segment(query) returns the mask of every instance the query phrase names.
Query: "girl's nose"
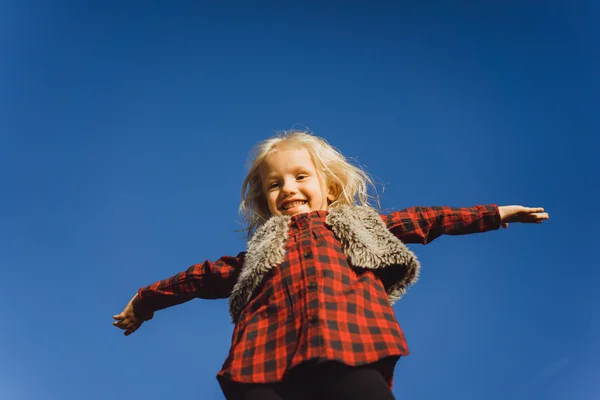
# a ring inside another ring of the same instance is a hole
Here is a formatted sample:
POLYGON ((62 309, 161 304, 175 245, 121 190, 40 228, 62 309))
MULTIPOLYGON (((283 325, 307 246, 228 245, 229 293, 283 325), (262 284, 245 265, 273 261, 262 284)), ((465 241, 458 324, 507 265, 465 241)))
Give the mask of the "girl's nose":
POLYGON ((297 191, 296 184, 295 186, 294 181, 285 181, 282 188, 282 192, 287 195, 295 194, 297 191))

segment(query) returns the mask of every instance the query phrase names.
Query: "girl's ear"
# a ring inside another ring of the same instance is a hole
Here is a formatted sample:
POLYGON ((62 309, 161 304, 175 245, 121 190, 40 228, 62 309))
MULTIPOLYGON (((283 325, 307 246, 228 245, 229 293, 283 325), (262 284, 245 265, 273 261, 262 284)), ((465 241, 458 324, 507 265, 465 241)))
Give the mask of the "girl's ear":
POLYGON ((338 196, 338 190, 337 185, 331 184, 330 184, 328 189, 328 193, 327 198, 328 199, 330 203, 334 201, 335 201, 338 196))

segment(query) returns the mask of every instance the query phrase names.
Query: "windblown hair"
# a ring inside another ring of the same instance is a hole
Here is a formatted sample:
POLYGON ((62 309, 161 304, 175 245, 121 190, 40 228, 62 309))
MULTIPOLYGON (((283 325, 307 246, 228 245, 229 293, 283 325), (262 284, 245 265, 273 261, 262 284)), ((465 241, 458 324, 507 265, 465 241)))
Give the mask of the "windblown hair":
POLYGON ((248 166, 249 170, 242 186, 242 199, 239 210, 242 217, 244 226, 243 230, 248 232, 248 237, 252 236, 255 230, 271 217, 260 176, 259 169, 261 164, 267 155, 273 151, 284 149, 305 149, 309 152, 317 170, 323 177, 336 198, 328 205, 334 207, 341 204, 369 206, 372 199, 378 204, 375 187, 372 179, 364 170, 351 164, 342 154, 323 139, 313 135, 307 131, 292 130, 284 132, 259 143, 252 151, 248 166), (374 189, 375 195, 369 195, 369 188, 374 189))

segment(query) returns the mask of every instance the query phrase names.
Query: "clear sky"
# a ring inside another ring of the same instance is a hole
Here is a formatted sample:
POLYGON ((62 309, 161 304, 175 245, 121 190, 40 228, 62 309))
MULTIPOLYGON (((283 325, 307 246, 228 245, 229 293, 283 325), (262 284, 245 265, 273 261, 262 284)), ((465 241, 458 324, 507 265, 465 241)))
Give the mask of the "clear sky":
POLYGON ((119 2, 13 1, 0 3, 0 400, 148 399, 223 399, 215 377, 227 354, 232 330, 225 300, 197 300, 160 312, 130 338, 112 326, 112 316, 120 311, 139 287, 182 271, 190 265, 245 250, 237 209, 249 149, 257 142, 284 128, 307 127, 359 162, 385 186, 381 204, 387 209, 436 205, 465 206, 486 203, 544 206, 552 217, 546 224, 460 237, 443 237, 426 246, 411 246, 422 262, 422 278, 394 308, 413 352, 397 365, 394 391, 399 399, 600 399, 600 343, 598 238, 597 223, 600 67, 600 7, 593 1, 503 2, 399 2, 268 1, 248 2, 119 2))

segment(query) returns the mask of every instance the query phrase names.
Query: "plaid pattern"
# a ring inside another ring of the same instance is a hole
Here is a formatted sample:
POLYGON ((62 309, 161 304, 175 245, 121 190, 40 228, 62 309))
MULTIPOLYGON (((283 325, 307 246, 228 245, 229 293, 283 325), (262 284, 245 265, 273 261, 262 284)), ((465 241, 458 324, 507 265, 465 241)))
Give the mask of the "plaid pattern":
MULTIPOLYGON (((308 360, 335 360, 351 366, 373 363, 388 357, 409 355, 404 335, 397 321, 382 282, 373 270, 355 269, 348 264, 340 243, 325 223, 326 211, 316 211, 292 217, 284 262, 271 270, 243 312, 234 330, 230 352, 218 376, 221 382, 263 383, 281 381, 290 369, 308 360)), ((380 216, 390 231, 405 243, 428 243, 443 234, 458 235, 498 229, 500 225, 499 213, 495 204, 470 208, 433 207, 415 207, 380 216)), ((184 272, 139 290, 143 305, 156 310, 179 304, 194 298, 224 298, 229 296, 243 263, 244 252, 235 257, 223 257, 217 261, 194 265, 184 272)), ((389 364, 389 370, 381 372, 392 382, 393 364, 389 364)))

